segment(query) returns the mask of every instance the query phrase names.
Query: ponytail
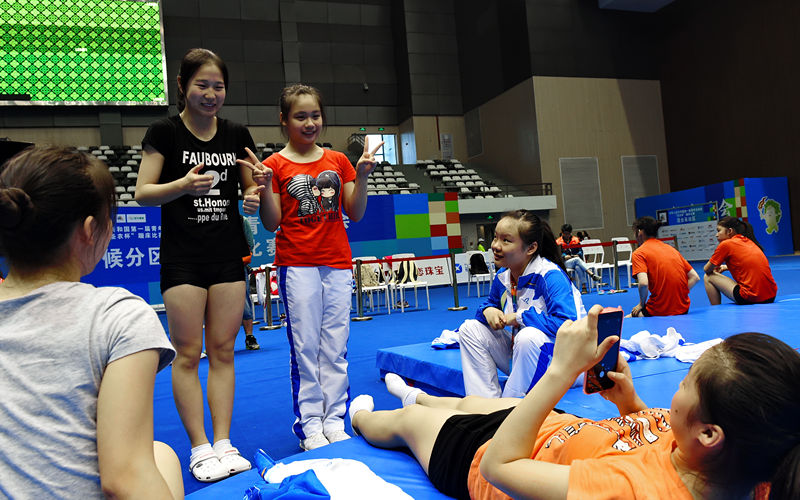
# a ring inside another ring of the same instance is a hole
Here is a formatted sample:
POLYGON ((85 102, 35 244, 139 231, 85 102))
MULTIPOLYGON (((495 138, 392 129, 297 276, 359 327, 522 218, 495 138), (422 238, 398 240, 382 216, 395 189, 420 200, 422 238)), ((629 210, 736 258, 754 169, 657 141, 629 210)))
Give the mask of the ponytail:
POLYGON ((768 498, 771 500, 787 500, 800 498, 800 441, 795 447, 788 452, 778 466, 772 478, 770 493, 768 498))
POLYGON ((503 215, 503 218, 511 218, 522 223, 519 228, 520 236, 523 241, 526 245, 531 245, 536 242, 538 247, 534 255, 539 255, 549 260, 557 265, 566 272, 565 266, 563 260, 560 246, 556 244, 556 239, 548 223, 536 215, 533 211, 521 209, 514 211, 508 212, 503 215))
POLYGON ((539 254, 543 257, 558 265, 562 270, 566 271, 560 246, 556 244, 556 239, 549 225, 546 221, 541 221, 542 226, 542 239, 539 245, 539 254))
POLYGON ((733 229, 735 233, 744 236, 756 244, 761 251, 764 252, 763 248, 756 238, 754 232, 753 226, 746 221, 736 217, 726 216, 721 218, 717 225, 719 225, 726 228, 733 229))

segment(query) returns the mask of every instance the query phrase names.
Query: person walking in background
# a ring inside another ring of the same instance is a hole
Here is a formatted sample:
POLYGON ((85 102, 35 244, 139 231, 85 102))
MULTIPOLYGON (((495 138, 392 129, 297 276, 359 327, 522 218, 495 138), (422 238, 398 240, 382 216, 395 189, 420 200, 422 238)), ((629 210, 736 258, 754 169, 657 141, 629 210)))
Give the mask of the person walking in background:
POLYGON ((173 393, 177 409, 192 446, 189 466, 196 480, 206 482, 215 481, 250 468, 250 464, 229 441, 235 383, 234 344, 243 316, 245 287, 241 259, 249 254, 238 211, 239 185, 244 196, 243 207, 246 213, 256 213, 259 202, 258 189, 248 169, 237 165, 236 160, 246 156, 246 147, 254 148, 253 140, 246 127, 216 116, 224 102, 229 82, 227 67, 220 57, 206 49, 196 48, 187 52, 181 63, 177 81, 180 114, 152 123, 143 140, 143 153, 134 197, 140 205, 162 205, 161 285, 171 340, 178 353, 172 367, 173 393), (210 444, 204 425, 203 394, 198 374, 198 366, 204 343, 209 363, 207 390, 208 405, 212 416, 214 445, 210 444))
POLYGON ((350 438, 344 429, 349 387, 346 356, 349 334, 352 270, 351 253, 343 221, 343 209, 351 220, 359 221, 365 213, 367 201, 367 179, 377 164, 374 154, 384 143, 370 149, 367 139, 355 169, 344 154, 316 145, 325 124, 325 110, 321 93, 312 86, 297 84, 284 88, 279 101, 281 127, 288 138, 287 146, 262 162, 249 150, 249 160, 240 160, 240 164, 250 168, 258 185, 270 188, 261 193, 260 216, 265 229, 275 232, 277 228, 275 265, 278 266, 280 293, 286 309, 286 325, 291 354, 291 385, 296 419, 292 429, 305 451, 350 438))
POLYGON ((252 230, 249 223, 245 217, 240 215, 242 222, 245 235, 250 253, 246 256, 242 258, 244 266, 245 280, 245 298, 242 323, 242 326, 245 333, 245 345, 247 350, 259 350, 260 347, 253 332, 253 306, 250 291, 250 264, 252 260, 252 253, 255 246, 255 242, 252 230))

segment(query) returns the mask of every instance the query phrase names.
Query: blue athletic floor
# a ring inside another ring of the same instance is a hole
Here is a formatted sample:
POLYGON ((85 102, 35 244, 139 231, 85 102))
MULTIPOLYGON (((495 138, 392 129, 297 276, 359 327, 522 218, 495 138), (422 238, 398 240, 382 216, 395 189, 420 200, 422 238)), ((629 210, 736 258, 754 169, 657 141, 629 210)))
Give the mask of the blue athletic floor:
MULTIPOLYGON (((231 435, 232 441, 248 459, 261 447, 277 460, 300 453, 299 445, 290 428, 294 420, 291 403, 288 366, 289 354, 285 330, 259 331, 256 325, 255 332, 261 347, 260 351, 247 351, 244 346, 244 335, 241 329, 236 346, 236 367, 237 381, 231 435)), ((475 288, 471 287, 472 296, 466 297, 466 286, 459 286, 460 305, 467 306, 468 310, 455 312, 446 309, 453 306, 453 290, 449 287, 430 288, 431 310, 426 310, 423 296, 420 309, 410 308, 387 316, 385 308, 375 311, 372 321, 352 322, 348 354, 351 397, 367 392, 374 397, 376 409, 394 409, 400 406, 399 401, 386 392, 376 365, 376 355, 379 349, 431 342, 444 329, 455 329, 464 319, 473 317, 482 299, 475 297, 475 288)), ((726 305, 710 308, 701 281, 691 292, 692 306, 689 315, 669 318, 638 318, 625 320, 623 331, 625 338, 643 329, 659 334, 664 334, 667 326, 673 326, 689 341, 698 341, 744 331, 760 331, 777 336, 796 348, 800 346, 800 334, 796 327, 800 318, 800 256, 769 259, 780 291, 775 305, 743 306, 726 305)), ((155 439, 168 443, 178 454, 183 465, 186 494, 208 486, 196 481, 188 470, 189 443, 174 406, 169 367, 157 375, 154 399, 155 439)), ((673 392, 689 367, 671 359, 634 362, 637 388, 645 401, 654 406, 668 406, 673 392)), ((593 418, 608 416, 609 403, 599 397, 584 396, 579 389, 570 391, 559 406, 566 410, 593 418)), ((596 303, 605 306, 621 305, 628 312, 638 300, 636 289, 631 287, 627 293, 603 294, 592 293, 582 296, 587 309, 596 303)), ((232 488, 247 482, 247 475, 238 479, 229 479, 232 488)), ((201 380, 205 381, 208 365, 204 359, 200 365, 201 380)), ((359 439, 350 446, 342 446, 340 450, 356 449, 363 442, 359 439)), ((211 438, 210 415, 206 409, 206 428, 211 438)), ((702 263, 692 263, 702 276, 702 263)), ((241 498, 243 488, 230 497, 241 498)), ((166 327, 166 319, 162 313, 162 321, 166 327)))

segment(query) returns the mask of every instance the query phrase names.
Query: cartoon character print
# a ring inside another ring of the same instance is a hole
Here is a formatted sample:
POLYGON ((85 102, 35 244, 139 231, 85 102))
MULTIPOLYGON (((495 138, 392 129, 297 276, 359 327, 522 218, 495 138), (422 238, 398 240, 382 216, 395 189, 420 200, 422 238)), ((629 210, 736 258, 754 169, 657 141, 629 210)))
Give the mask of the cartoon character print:
POLYGON ((652 431, 654 429, 661 433, 665 432, 671 428, 666 419, 667 410, 647 409, 635 414, 611 418, 596 422, 580 422, 577 426, 573 425, 566 426, 559 432, 555 434, 546 442, 545 447, 549 448, 557 442, 563 446, 570 438, 578 434, 586 426, 603 429, 616 439, 610 446, 615 450, 625 452, 657 441, 660 437, 652 431))
POLYGON ((315 214, 321 211, 321 207, 317 198, 320 194, 315 181, 314 177, 306 174, 298 174, 289 181, 286 188, 288 194, 298 200, 298 211, 297 216, 301 217, 315 214))
POLYGON ((319 191, 321 211, 325 212, 338 211, 339 207, 339 199, 341 184, 340 178, 337 173, 331 170, 325 170, 316 177, 315 186, 319 191))
POLYGON ((766 234, 778 233, 779 229, 778 223, 780 222, 782 215, 781 205, 776 200, 770 199, 765 196, 759 201, 758 206, 760 217, 766 224, 766 234))

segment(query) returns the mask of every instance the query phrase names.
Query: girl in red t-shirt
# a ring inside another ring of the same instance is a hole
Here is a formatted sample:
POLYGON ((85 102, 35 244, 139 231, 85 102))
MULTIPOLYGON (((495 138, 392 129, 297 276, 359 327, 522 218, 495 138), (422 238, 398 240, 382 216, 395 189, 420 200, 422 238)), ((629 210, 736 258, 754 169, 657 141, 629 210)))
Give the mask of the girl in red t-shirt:
POLYGON ((251 151, 249 161, 239 161, 251 169, 261 195, 260 215, 264 228, 274 232, 280 226, 276 236, 276 258, 281 296, 286 306, 287 335, 291 350, 290 367, 293 404, 296 419, 292 429, 300 441, 301 448, 309 450, 349 438, 343 429, 349 386, 346 360, 351 293, 351 254, 343 221, 342 208, 351 220, 358 221, 364 216, 367 200, 367 178, 376 165, 374 154, 384 143, 370 149, 366 139, 363 152, 355 168, 342 153, 322 148, 316 144, 324 125, 325 112, 320 92, 313 87, 297 84, 284 89, 280 99, 280 122, 288 140, 287 146, 261 163, 251 151))
POLYGON ((737 217, 725 216, 718 222, 716 235, 719 244, 713 255, 704 267, 705 274, 704 281, 706 291, 711 305, 720 305, 722 293, 737 304, 741 305, 759 303, 770 303, 774 301, 777 291, 777 286, 771 273, 770 266, 761 246, 756 239, 751 225, 737 217), (733 280, 722 274, 726 270, 731 272, 733 280))

